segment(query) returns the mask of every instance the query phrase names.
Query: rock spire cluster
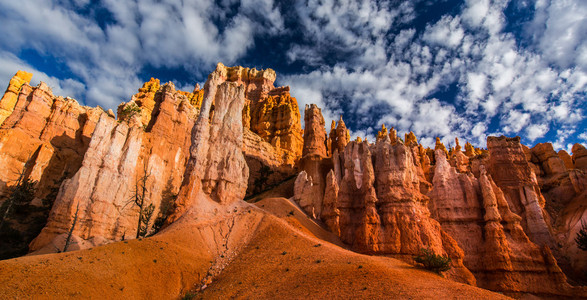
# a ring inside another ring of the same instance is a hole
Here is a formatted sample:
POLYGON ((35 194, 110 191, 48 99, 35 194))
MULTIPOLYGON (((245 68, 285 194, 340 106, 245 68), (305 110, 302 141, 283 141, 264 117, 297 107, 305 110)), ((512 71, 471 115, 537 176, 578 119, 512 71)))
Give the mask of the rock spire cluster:
POLYGON ((74 217, 77 225, 71 233, 79 249, 135 237, 140 210, 130 202, 141 178, 146 191, 143 201, 153 205, 153 215, 167 225, 198 217, 208 212, 241 204, 245 198, 270 192, 287 197, 312 219, 333 233, 352 250, 363 254, 392 256, 409 262, 424 249, 451 258, 451 269, 444 274, 450 279, 519 297, 529 294, 551 297, 574 297, 587 295, 585 288, 571 286, 566 282, 586 282, 587 256, 575 245, 574 238, 587 218, 587 150, 582 144, 574 144, 571 155, 562 149, 558 154, 548 142, 530 148, 522 145, 519 137, 487 137, 487 149, 480 149, 467 142, 462 147, 458 139, 448 149, 438 137, 433 150, 422 146, 413 132, 406 133, 402 139, 394 128, 382 125, 374 143, 358 138, 352 142, 344 120, 332 121, 329 133, 320 108, 313 104, 304 106, 304 131, 297 100, 290 95, 288 87, 275 87, 275 71, 223 66, 219 63, 202 88, 197 84, 191 92, 177 90, 174 85, 150 78, 129 101, 118 106, 117 116, 110 110, 86 107, 71 98, 55 96, 47 85, 30 86, 31 74, 21 71, 14 75, 0 103, 0 197, 6 198, 15 181, 22 175, 35 183, 35 193, 30 205, 38 208, 34 217, 43 221, 37 230, 28 220, 14 221, 23 233, 21 242, 11 245, 42 253, 54 252, 70 230, 74 217))

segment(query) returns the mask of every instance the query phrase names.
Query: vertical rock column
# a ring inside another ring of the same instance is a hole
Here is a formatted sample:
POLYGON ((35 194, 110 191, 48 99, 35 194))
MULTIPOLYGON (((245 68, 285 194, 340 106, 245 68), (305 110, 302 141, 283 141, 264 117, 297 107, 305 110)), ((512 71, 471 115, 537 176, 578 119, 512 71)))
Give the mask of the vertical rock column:
POLYGON ((11 79, 7 88, 3 96, 0 101, 0 125, 8 118, 14 109, 20 92, 21 87, 25 84, 29 84, 32 78, 32 74, 24 71, 19 70, 11 79))
POLYGON ((226 78, 226 69, 223 65, 219 64, 214 72, 210 74, 204 88, 204 96, 200 113, 192 131, 192 144, 190 150, 190 156, 176 205, 175 213, 167 220, 171 222, 178 219, 190 209, 197 195, 201 191, 208 195, 214 200, 222 204, 226 204, 243 199, 247 188, 248 170, 242 151, 243 138, 242 111, 245 102, 243 85, 232 82, 223 82, 223 78, 226 78), (214 100, 214 112, 212 118, 210 110, 214 100))

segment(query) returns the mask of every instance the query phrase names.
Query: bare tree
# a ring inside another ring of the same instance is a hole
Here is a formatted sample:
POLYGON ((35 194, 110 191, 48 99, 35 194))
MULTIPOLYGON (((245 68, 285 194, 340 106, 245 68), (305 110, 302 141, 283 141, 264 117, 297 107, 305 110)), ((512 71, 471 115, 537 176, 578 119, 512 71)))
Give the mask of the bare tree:
POLYGON ((9 217, 13 210, 14 206, 21 205, 26 205, 34 198, 36 181, 33 181, 26 176, 27 167, 31 159, 29 158, 20 172, 16 184, 9 189, 10 195, 3 205, 3 209, 2 218, 0 221, 0 230, 4 225, 4 224, 9 217))
POLYGON ((71 239, 78 219, 79 206, 79 202, 78 202, 76 210, 73 221, 67 236, 63 250, 59 252, 66 252, 71 243, 71 239))
POLYGON ((152 203, 147 205, 145 202, 148 191, 147 186, 147 182, 151 174, 150 170, 147 170, 147 166, 145 162, 143 169, 143 175, 136 178, 135 182, 135 186, 130 199, 128 203, 132 203, 139 207, 139 217, 137 221, 137 229, 136 238, 144 237, 147 235, 149 228, 149 224, 153 214, 155 207, 152 203))

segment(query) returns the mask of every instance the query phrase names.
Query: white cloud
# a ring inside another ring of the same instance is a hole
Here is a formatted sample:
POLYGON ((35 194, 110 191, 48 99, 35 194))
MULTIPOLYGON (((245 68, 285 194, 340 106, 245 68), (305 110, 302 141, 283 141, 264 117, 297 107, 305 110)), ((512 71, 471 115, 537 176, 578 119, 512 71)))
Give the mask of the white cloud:
MULTIPOLYGON (((283 38, 287 49, 283 59, 292 64, 303 63, 313 68, 313 72, 279 76, 280 81, 290 85, 302 111, 305 104, 315 103, 322 107, 326 120, 337 120, 342 113, 352 113, 356 123, 352 133, 370 136, 383 124, 396 127, 400 134, 412 130, 424 141, 432 146, 437 135, 448 143, 456 136, 483 144, 487 133, 526 134, 531 142, 558 128, 569 131, 584 119, 584 96, 587 86, 587 2, 581 0, 535 1, 533 20, 520 24, 525 35, 532 38, 529 46, 519 42, 519 37, 504 31, 508 23, 504 11, 511 4, 520 9, 524 4, 501 0, 467 0, 462 7, 417 30, 409 24, 416 17, 415 2, 306 0, 293 3, 290 11, 281 11, 273 0, 184 1, 168 0, 123 1, 105 0, 100 4, 112 14, 112 22, 101 27, 92 17, 76 13, 74 9, 87 4, 88 0, 77 0, 64 6, 58 1, 31 0, 23 2, 7 1, 0 3, 0 10, 6 12, 0 42, 0 74, 7 81, 18 68, 32 70, 37 78, 45 76, 49 84, 55 86, 55 93, 83 99, 90 105, 98 104, 110 108, 129 98, 141 84, 138 75, 145 65, 164 68, 183 68, 203 78, 219 60, 228 65, 238 62, 255 48, 255 38, 268 36, 283 38), (73 77, 68 79, 58 79, 39 72, 10 53, 18 53, 24 49, 32 49, 65 64, 73 77), (458 97, 456 103, 445 101, 435 93, 457 89, 458 97), (299 23, 295 30, 302 29, 303 41, 290 40, 294 29, 286 27, 293 21, 299 23), (495 129, 496 119, 501 128, 495 129)), ((557 134, 556 145, 566 145, 573 136, 557 134)))
POLYGON ((100 104, 113 109, 120 101, 127 101, 140 85, 138 74, 145 65, 167 68, 181 67, 201 75, 210 71, 217 62, 221 61, 230 65, 245 54, 254 44, 254 36, 261 34, 277 34, 284 29, 282 16, 272 0, 256 1, 242 1, 232 16, 221 16, 220 3, 205 1, 123 1, 106 0, 100 5, 112 14, 114 22, 101 28, 93 17, 79 14, 74 9, 88 3, 81 0, 66 6, 57 1, 32 0, 24 2, 7 1, 0 3, 0 10, 8 12, 2 22, 5 33, 0 39, 0 49, 14 53, 31 48, 42 54, 53 56, 56 61, 64 62, 74 76, 86 83, 86 92, 79 95, 90 105, 100 104), (212 20, 216 18, 224 18, 226 28, 219 28, 212 20))
POLYGON ((542 137, 548 132, 549 128, 550 127, 546 124, 533 124, 529 126, 528 126, 525 131, 527 135, 525 137, 531 141, 534 141, 538 138, 542 137))
POLYGON ((15 75, 18 70, 24 70, 28 72, 33 73, 33 77, 31 81, 31 85, 34 86, 38 85, 40 81, 45 82, 51 89, 55 96, 69 96, 78 100, 81 100, 80 96, 83 95, 86 86, 81 82, 70 78, 62 80, 48 75, 47 74, 36 69, 12 54, 4 51, 0 51, 0 81, 8 86, 10 79, 15 75))
POLYGON ((432 26, 428 27, 424 33, 423 40, 431 44, 439 45, 451 48, 454 48, 460 45, 462 40, 464 37, 464 31, 460 24, 460 18, 458 17, 443 16, 441 20, 432 26))

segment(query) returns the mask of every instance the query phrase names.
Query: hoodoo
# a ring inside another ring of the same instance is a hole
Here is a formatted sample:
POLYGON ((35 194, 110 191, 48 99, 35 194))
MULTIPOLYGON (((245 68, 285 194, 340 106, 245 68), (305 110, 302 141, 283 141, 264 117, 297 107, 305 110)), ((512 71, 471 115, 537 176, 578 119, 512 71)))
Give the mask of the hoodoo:
POLYGON ((503 298, 483 288, 518 298, 527 296, 585 298, 587 257, 574 240, 587 220, 587 152, 582 144, 572 146, 572 155, 545 142, 530 148, 520 144, 520 137, 487 137, 487 151, 466 142, 462 151, 458 138, 449 150, 438 137, 433 150, 420 143, 413 132, 405 133, 403 141, 393 127, 382 126, 374 142, 358 138, 353 142, 342 116, 327 131, 321 109, 314 104, 304 106, 304 130, 299 106, 288 87, 275 87, 275 71, 223 66, 220 62, 204 84, 187 93, 151 77, 128 102, 119 104, 116 117, 111 110, 83 106, 70 97, 55 96, 46 83, 30 86, 32 74, 20 71, 12 78, 0 103, 0 199, 2 218, 0 277, 4 278, 0 293, 9 298, 48 296, 174 298, 199 292, 203 297, 220 298, 236 296, 344 298, 433 297, 434 291, 471 298, 503 298), (436 274, 415 268, 424 253, 443 263, 436 274), (15 198, 13 194, 28 185, 29 198, 15 198))

